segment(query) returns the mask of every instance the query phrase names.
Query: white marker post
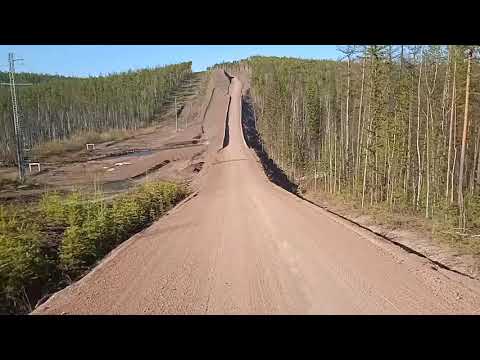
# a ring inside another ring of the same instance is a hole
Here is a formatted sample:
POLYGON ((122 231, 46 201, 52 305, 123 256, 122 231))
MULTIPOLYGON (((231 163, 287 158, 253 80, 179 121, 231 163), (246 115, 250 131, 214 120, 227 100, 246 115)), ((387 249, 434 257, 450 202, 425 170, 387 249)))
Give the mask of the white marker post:
POLYGON ((91 150, 95 150, 95 144, 86 144, 87 151, 91 150))
POLYGON ((29 170, 31 174, 32 172, 32 166, 36 166, 37 168, 37 172, 40 172, 41 170, 41 168, 40 163, 29 163, 29 170))

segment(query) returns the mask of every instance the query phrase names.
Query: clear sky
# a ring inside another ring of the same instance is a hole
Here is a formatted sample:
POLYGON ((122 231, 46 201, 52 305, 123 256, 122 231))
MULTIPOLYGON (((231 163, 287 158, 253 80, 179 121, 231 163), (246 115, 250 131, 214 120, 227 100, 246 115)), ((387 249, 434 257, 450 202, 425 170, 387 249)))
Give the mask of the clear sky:
MULTIPOLYGON (((0 65, 6 65, 8 61, 8 52, 14 52, 16 57, 25 59, 17 65, 17 72, 29 72, 55 74, 70 76, 95 76, 101 73, 105 74, 175 63, 192 60, 193 71, 201 71, 214 64, 226 61, 237 60, 256 55, 284 56, 317 59, 336 59, 341 56, 334 45, 195 45, 65 45, 0 45, 0 65)), ((1 66, 0 70, 4 71, 8 70, 8 66, 1 66)))

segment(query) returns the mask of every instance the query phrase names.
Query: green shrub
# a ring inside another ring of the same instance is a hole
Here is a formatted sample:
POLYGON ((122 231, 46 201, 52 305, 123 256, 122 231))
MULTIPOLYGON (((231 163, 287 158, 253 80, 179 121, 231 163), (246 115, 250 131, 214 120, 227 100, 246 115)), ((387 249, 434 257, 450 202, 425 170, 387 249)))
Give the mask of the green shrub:
POLYGON ((139 228, 141 224, 146 221, 143 207, 144 203, 140 203, 141 197, 137 195, 128 194, 115 201, 112 207, 112 213, 113 225, 115 229, 116 239, 117 243, 123 241, 125 237, 134 232, 139 228))
POLYGON ((78 202, 78 198, 72 198, 68 205, 69 226, 65 232, 63 240, 60 249, 60 264, 63 270, 72 276, 76 276, 86 269, 114 247, 114 228, 111 218, 111 208, 107 207, 103 202, 78 202))
POLYGON ((177 185, 173 184, 169 184, 165 183, 166 184, 159 184, 158 188, 154 190, 159 191, 159 196, 163 197, 163 202, 164 206, 166 209, 170 209, 174 203, 176 199, 178 191, 179 190, 177 185))
POLYGON ((0 312, 29 312, 31 307, 30 300, 34 303, 46 288, 56 289, 66 273, 73 279, 77 278, 116 246, 157 219, 187 194, 185 189, 174 184, 153 182, 145 184, 130 192, 119 197, 108 203, 99 195, 93 199, 84 194, 77 192, 64 196, 56 192, 45 194, 39 203, 38 212, 30 207, 23 209, 0 207, 0 312), (61 242, 52 249, 52 245, 43 241, 40 224, 54 224, 64 230, 61 242))
POLYGON ((52 192, 44 195, 41 200, 39 206, 40 211, 44 219, 55 225, 64 226, 80 226, 90 217, 95 217, 99 209, 102 205, 102 201, 93 201, 80 192, 74 192, 63 198, 58 192, 52 192))
POLYGON ((48 275, 48 261, 42 252, 41 243, 41 236, 37 229, 31 222, 27 223, 18 219, 14 214, 6 214, 4 209, 0 207, 0 308, 0 312, 8 311, 6 309, 20 309, 23 311, 28 311, 30 307, 28 296, 30 288, 36 284, 44 282, 48 275))
POLYGON ((83 228, 85 232, 86 238, 93 239, 95 240, 96 253, 99 257, 103 256, 115 247, 115 232, 112 219, 112 213, 111 208, 103 204, 98 207, 96 212, 84 223, 83 228))
POLYGON ((107 205, 102 201, 88 201, 79 193, 72 194, 62 203, 68 227, 65 233, 60 249, 60 262, 62 269, 72 276, 77 276, 120 243, 158 218, 175 203, 185 195, 185 191, 175 184, 163 183, 148 183, 127 194, 121 196, 113 201, 112 205, 107 205))
POLYGON ((63 240, 60 246, 60 264, 63 270, 72 275, 77 276, 84 270, 94 263, 97 257, 97 251, 95 241, 95 239, 88 237, 84 229, 76 225, 72 225, 65 232, 63 240))
POLYGON ((73 192, 65 199, 64 204, 64 211, 66 216, 67 224, 70 226, 81 226, 85 222, 87 218, 89 213, 90 207, 87 200, 81 193, 77 192, 73 192))
POLYGON ((50 223, 54 225, 66 225, 67 221, 67 217, 66 215, 62 197, 58 192, 50 192, 43 195, 39 203, 39 209, 42 217, 45 221, 50 223))

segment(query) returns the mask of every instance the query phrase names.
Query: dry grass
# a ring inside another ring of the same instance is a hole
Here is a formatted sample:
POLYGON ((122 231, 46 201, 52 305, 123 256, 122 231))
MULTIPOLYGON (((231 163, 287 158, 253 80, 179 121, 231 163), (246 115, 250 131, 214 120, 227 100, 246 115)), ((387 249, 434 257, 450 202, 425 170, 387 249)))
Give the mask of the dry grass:
POLYGON ((0 178, 0 190, 7 189, 9 188, 18 186, 19 183, 18 182, 17 178, 13 179, 9 178, 0 178))
POLYGON ((435 238, 439 240, 442 243, 447 245, 451 248, 456 250, 460 254, 464 255, 465 254, 477 256, 480 255, 480 231, 477 227, 465 230, 457 228, 456 225, 452 225, 450 221, 442 221, 442 219, 436 219, 433 223, 433 227, 432 232, 435 238))
POLYGON ((340 194, 336 195, 319 191, 318 193, 309 192, 309 198, 316 202, 325 206, 331 210, 349 218, 353 220, 361 218, 361 223, 365 226, 380 226, 383 232, 388 233, 395 230, 402 230, 410 232, 414 232, 422 236, 428 237, 447 247, 451 248, 460 255, 472 255, 476 256, 480 255, 480 232, 471 231, 464 233, 460 230, 455 228, 451 221, 451 215, 446 216, 438 214, 432 219, 427 219, 421 214, 414 211, 406 206, 404 207, 398 205, 392 209, 387 205, 383 204, 371 205, 367 205, 362 209, 358 202, 345 195, 340 194))
POLYGON ((20 189, 24 190, 37 188, 39 186, 38 185, 34 180, 26 178, 22 184, 19 180, 17 176, 13 177, 15 178, 5 177, 1 177, 0 180, 0 191, 3 190, 10 190, 20 189))
POLYGON ((451 233, 443 236, 436 236, 435 238, 441 242, 447 245, 451 248, 456 250, 460 255, 469 255, 480 256, 480 237, 463 236, 459 236, 451 233))
POLYGON ((387 204, 380 203, 371 205, 367 202, 362 209, 360 202, 347 194, 331 194, 327 192, 319 191, 316 193, 310 192, 309 197, 313 200, 326 206, 331 210, 349 218, 353 220, 361 219, 361 223, 365 226, 379 226, 386 233, 396 230, 412 230, 426 234, 431 233, 433 224, 431 220, 427 220, 407 207, 397 204, 393 209, 387 204))
POLYGON ((106 130, 108 131, 98 132, 93 131, 80 133, 73 136, 69 139, 61 141, 52 141, 40 144, 33 149, 33 153, 39 158, 45 158, 50 156, 59 155, 69 152, 78 151, 84 149, 87 143, 91 143, 98 144, 110 141, 118 141, 126 139, 132 135, 132 131, 122 130, 113 130, 106 130))

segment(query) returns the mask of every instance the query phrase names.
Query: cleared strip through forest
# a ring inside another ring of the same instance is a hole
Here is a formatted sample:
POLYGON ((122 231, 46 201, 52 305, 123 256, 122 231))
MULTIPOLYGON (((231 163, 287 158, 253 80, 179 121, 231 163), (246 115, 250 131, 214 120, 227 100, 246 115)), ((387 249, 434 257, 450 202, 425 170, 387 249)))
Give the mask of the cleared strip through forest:
MULTIPOLYGON (((64 140, 78 133, 111 129, 137 129, 151 125, 162 111, 169 105, 168 101, 176 89, 180 89, 185 80, 192 79, 191 61, 179 64, 96 77, 79 78, 51 76, 33 77, 33 86, 20 89, 18 93, 19 109, 23 121, 24 143, 27 149, 43 142, 64 140)), ((14 132, 11 119, 11 107, 8 89, 2 88, 0 92, 0 126, 6 131, 0 132, 0 160, 14 162, 14 132)), ((19 79, 30 76, 18 74, 19 79)))
POLYGON ((269 159, 277 164, 291 183, 299 186, 299 192, 315 192, 329 194, 350 202, 361 210, 380 209, 401 221, 402 216, 419 218, 431 228, 432 235, 474 255, 480 255, 480 121, 480 98, 469 95, 480 92, 478 78, 480 68, 467 46, 342 46, 346 59, 341 61, 267 57, 254 57, 238 62, 216 65, 235 75, 242 73, 249 75, 257 130, 262 141, 259 145, 269 159))

